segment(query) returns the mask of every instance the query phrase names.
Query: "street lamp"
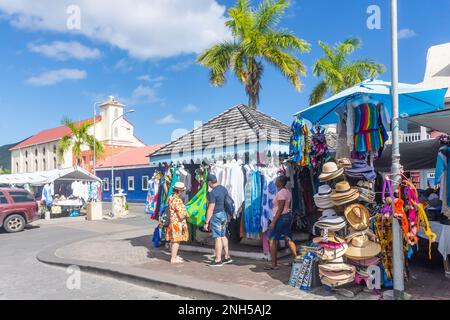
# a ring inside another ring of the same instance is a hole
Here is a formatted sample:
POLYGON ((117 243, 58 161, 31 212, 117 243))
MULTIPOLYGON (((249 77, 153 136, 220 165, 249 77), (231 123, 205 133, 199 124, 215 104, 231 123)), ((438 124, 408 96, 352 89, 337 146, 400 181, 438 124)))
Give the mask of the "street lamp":
POLYGON ((114 119, 111 124, 110 129, 110 135, 111 155, 111 180, 112 178, 111 185, 111 202, 112 214, 113 218, 115 216, 114 211, 114 196, 115 190, 114 169, 114 140, 113 136, 114 128, 114 123, 118 120, 124 117, 125 115, 130 114, 135 112, 135 110, 134 109, 130 109, 130 110, 124 113, 120 116, 114 119))
POLYGON ((94 139, 93 164, 93 173, 95 177, 96 175, 96 115, 97 117, 96 109, 97 105, 99 105, 103 103, 101 102, 95 102, 94 105, 94 118, 93 122, 94 134, 94 139))
MULTIPOLYGON (((398 32, 397 9, 397 0, 391 0, 391 49, 392 71, 392 86, 391 90, 392 100, 392 173, 394 185, 394 190, 396 190, 401 180, 400 152, 399 145, 399 109, 398 86, 398 32)), ((393 299, 404 299, 406 296, 404 290, 404 266, 403 243, 402 230, 401 230, 399 221, 393 216, 393 241, 393 299)))

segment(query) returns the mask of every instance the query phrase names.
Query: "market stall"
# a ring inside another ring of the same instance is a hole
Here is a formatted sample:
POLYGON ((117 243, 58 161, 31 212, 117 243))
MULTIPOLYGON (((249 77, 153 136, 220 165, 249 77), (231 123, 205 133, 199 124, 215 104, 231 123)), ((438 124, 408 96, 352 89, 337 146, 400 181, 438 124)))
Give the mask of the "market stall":
MULTIPOLYGON (((319 275, 321 284, 335 290, 360 285, 375 285, 379 279, 384 288, 392 288, 393 274, 393 220, 398 219, 402 229, 405 280, 409 279, 409 260, 418 248, 419 229, 429 242, 429 246, 420 250, 428 250, 431 258, 431 244, 437 240, 437 236, 430 226, 423 204, 419 200, 419 193, 411 180, 404 176, 397 190, 391 189, 394 184, 390 173, 382 176, 375 171, 374 163, 383 158, 390 128, 391 111, 390 83, 374 80, 367 80, 297 114, 293 127, 300 121, 308 120, 315 125, 337 123, 337 148, 335 158, 314 170, 313 174, 319 177, 320 185, 314 199, 320 216, 312 231, 314 238, 310 245, 302 248, 302 256, 293 267, 290 282, 294 286, 307 291, 318 284, 314 275, 319 275)), ((420 113, 442 109, 444 105, 444 96, 447 89, 422 87, 399 84, 400 114, 405 117, 420 113)), ((303 166, 305 162, 296 160, 292 165, 303 166)))
POLYGON ((77 215, 84 206, 91 201, 96 202, 101 200, 101 180, 87 171, 79 167, 70 167, 72 168, 58 169, 49 171, 32 173, 18 174, 0 175, 0 184, 24 188, 35 194, 36 198, 40 199, 44 209, 53 214, 57 215, 65 213, 71 215, 77 215))

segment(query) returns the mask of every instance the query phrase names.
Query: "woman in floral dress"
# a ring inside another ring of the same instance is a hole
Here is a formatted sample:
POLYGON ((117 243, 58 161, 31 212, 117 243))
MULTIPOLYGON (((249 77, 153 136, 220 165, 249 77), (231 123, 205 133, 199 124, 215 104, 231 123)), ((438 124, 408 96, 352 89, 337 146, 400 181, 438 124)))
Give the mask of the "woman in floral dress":
POLYGON ((178 181, 173 188, 173 194, 169 197, 168 202, 170 214, 170 222, 167 228, 166 233, 166 240, 171 242, 171 263, 176 264, 185 262, 182 258, 178 256, 178 252, 180 244, 180 242, 184 242, 188 241, 189 237, 187 222, 186 220, 188 215, 187 214, 186 208, 182 200, 181 201, 181 196, 186 189, 184 183, 178 181))

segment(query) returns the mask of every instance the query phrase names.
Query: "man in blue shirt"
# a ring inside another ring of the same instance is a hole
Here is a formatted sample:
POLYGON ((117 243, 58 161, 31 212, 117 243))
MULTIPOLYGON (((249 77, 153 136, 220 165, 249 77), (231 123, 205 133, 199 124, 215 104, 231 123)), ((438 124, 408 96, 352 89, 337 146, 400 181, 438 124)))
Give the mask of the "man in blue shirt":
POLYGON ((209 228, 215 241, 215 260, 209 265, 212 267, 221 267, 225 264, 228 264, 233 262, 230 256, 229 251, 228 238, 227 240, 226 233, 228 218, 227 214, 225 211, 225 198, 228 193, 227 189, 219 184, 216 176, 210 174, 207 178, 208 185, 211 190, 208 194, 208 206, 206 220, 206 228, 209 228), (225 258, 222 262, 222 248, 225 254, 225 258))

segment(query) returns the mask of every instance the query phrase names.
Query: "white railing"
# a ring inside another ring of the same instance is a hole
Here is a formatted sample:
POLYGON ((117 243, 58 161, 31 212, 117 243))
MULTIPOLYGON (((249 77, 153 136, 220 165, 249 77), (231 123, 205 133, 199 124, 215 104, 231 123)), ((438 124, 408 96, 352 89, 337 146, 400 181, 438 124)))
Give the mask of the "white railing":
MULTIPOLYGON (((431 139, 431 135, 427 133, 423 135, 420 132, 416 133, 405 133, 401 132, 399 135, 400 141, 398 142, 403 143, 408 143, 420 141, 427 140, 431 139)), ((388 132, 389 138, 386 144, 392 144, 392 132, 388 132)))

